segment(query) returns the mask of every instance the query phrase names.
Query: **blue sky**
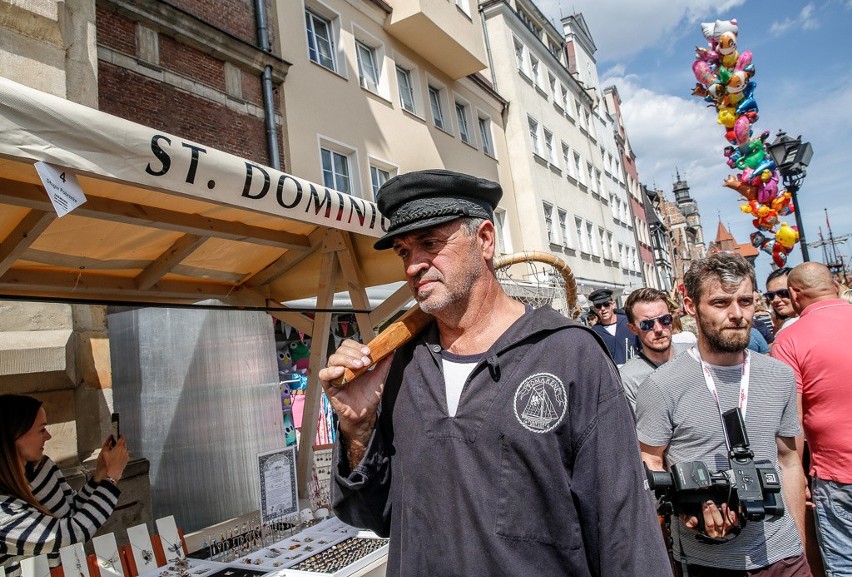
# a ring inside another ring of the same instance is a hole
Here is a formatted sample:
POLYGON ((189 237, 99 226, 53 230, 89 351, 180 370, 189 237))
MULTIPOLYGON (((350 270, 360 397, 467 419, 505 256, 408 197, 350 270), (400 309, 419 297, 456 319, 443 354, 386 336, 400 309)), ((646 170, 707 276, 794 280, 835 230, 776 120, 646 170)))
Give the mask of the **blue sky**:
MULTIPOLYGON (((753 51, 755 95, 761 114, 753 130, 755 136, 768 129, 773 140, 779 128, 812 144, 815 153, 798 196, 808 243, 819 241, 819 226, 827 238, 824 209, 828 209, 834 236, 852 233, 852 59, 847 58, 852 37, 852 0, 825 0, 809 2, 786 0, 691 0, 685 3, 668 0, 535 0, 540 9, 561 29, 560 16, 575 12, 583 13, 597 46, 596 60, 603 85, 615 84, 619 90, 628 135, 636 154, 641 182, 663 189, 670 198, 676 169, 688 180, 693 198, 698 202, 707 241, 714 239, 720 218, 739 242, 747 242, 754 229, 750 215, 742 214, 737 193, 721 185, 727 175, 737 173, 726 165, 722 152, 726 144, 723 128, 716 123, 716 112, 690 93, 696 82, 691 69, 695 46, 707 47, 699 23, 736 18, 739 24, 738 49, 753 51)), ((763 252, 756 263, 760 288, 771 269, 771 257, 763 252)), ((839 247, 847 263, 852 256, 852 239, 839 247)), ((787 260, 790 267, 802 261, 798 244, 787 260)), ((823 261, 822 248, 810 248, 810 260, 823 261)), ((795 226, 794 215, 782 219, 795 226)))

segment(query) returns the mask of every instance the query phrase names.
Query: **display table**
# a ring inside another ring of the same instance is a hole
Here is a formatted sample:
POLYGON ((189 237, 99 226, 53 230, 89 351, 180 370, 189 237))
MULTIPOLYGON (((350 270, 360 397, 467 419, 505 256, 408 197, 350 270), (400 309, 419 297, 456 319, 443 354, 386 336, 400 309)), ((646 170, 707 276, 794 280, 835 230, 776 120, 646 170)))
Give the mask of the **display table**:
POLYGON ((384 577, 388 545, 388 540, 380 538, 371 532, 361 531, 344 523, 336 518, 329 518, 274 543, 249 552, 227 552, 216 555, 216 560, 187 559, 173 562, 141 575, 138 577, 258 577, 264 575, 271 577, 296 577, 319 576, 346 577, 384 577))

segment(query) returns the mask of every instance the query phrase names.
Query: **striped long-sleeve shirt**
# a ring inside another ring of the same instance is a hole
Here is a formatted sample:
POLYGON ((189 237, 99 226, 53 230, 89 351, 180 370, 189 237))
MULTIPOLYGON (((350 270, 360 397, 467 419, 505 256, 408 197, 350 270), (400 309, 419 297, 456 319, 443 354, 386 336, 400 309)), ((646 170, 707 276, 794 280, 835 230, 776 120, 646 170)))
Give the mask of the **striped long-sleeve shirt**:
POLYGON ((96 483, 90 479, 77 493, 72 490, 54 462, 46 457, 34 472, 34 477, 30 482, 34 496, 52 515, 46 515, 28 503, 16 497, 0 495, 0 564, 5 568, 7 577, 20 577, 20 559, 47 553, 52 567, 59 564, 58 552, 60 548, 75 543, 88 541, 106 521, 116 506, 120 492, 114 485, 106 481, 96 483))

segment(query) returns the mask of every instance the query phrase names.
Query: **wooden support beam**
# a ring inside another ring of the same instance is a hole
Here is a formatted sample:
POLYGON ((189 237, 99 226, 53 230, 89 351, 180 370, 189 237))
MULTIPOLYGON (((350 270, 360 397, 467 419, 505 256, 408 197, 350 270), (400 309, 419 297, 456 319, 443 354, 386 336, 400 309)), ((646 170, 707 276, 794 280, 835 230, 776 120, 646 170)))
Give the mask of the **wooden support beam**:
POLYGON ((148 265, 136 278, 137 287, 142 290, 146 290, 150 288, 164 276, 171 271, 183 260, 198 248, 202 244, 207 240, 207 238, 194 235, 183 235, 159 257, 148 265))
MULTIPOLYGON (((313 459, 313 444, 316 436, 322 389, 318 377, 318 371, 326 365, 332 313, 316 313, 314 332, 312 339, 307 385, 300 436, 297 466, 298 486, 299 495, 306 495, 313 459)), ((338 268, 337 252, 331 251, 324 254, 321 265, 320 283, 317 299, 317 308, 330 308, 333 303, 335 280, 338 268)))
POLYGON ((56 213, 52 211, 30 210, 13 230, 0 243, 0 276, 7 272, 11 267, 57 217, 56 213))
POLYGON ((413 299, 411 291, 407 283, 405 283, 370 313, 370 321, 373 326, 378 326, 383 322, 390 318, 399 311, 413 299))
POLYGON ((195 302, 208 299, 224 300, 233 290, 232 286, 219 283, 202 283, 171 280, 161 280, 147 290, 137 288, 135 278, 119 277, 87 271, 52 271, 11 269, 0 277, 0 293, 20 294, 22 288, 26 294, 38 294, 43 296, 62 295, 66 297, 112 301, 145 299, 163 302, 195 302))
MULTIPOLYGON (((112 199, 93 196, 89 196, 86 203, 77 207, 72 214, 74 215, 196 235, 269 246, 290 250, 306 250, 311 246, 308 236, 244 224, 240 222, 223 220, 112 199)), ((45 190, 39 186, 0 178, 0 203, 22 206, 47 212, 53 210, 45 190)))
MULTIPOLYGON (((366 291, 362 271, 357 260, 353 242, 350 234, 346 232, 336 231, 345 249, 338 252, 338 256, 342 273, 346 282, 351 301, 355 309, 370 310, 370 303, 366 291)), ((370 318, 369 313, 355 313, 362 342, 366 342, 372 339, 376 334, 370 318)))
POLYGON ((243 286, 254 288, 268 284, 288 271, 304 260, 304 259, 313 254, 322 246, 322 241, 325 235, 325 229, 319 228, 307 236, 311 245, 309 249, 302 251, 289 251, 272 263, 243 282, 243 286))

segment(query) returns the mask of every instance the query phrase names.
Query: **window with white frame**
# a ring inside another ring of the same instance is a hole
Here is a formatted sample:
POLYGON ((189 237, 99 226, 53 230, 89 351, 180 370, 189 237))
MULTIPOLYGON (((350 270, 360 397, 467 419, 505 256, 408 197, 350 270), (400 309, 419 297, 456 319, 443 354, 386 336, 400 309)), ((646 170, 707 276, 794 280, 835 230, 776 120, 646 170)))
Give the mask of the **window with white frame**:
POLYGON ((601 227, 599 227, 599 239, 600 245, 602 250, 603 258, 608 259, 610 258, 609 245, 607 239, 605 230, 601 227))
POLYGON ((581 184, 586 184, 584 173, 582 169, 582 161, 580 156, 576 151, 574 154, 574 161, 575 175, 581 184))
POLYGON ((619 242, 618 245, 619 263, 622 268, 627 268, 626 263, 627 258, 626 257, 625 247, 624 244, 619 242))
POLYGON ((406 68, 397 64, 396 71, 398 88, 399 92, 400 104, 404 110, 416 114, 415 94, 412 70, 406 68))
POLYGON ((459 9, 463 11, 466 15, 470 16, 470 7, 469 0, 455 0, 455 4, 457 5, 459 9))
POLYGON ((553 135, 547 128, 543 129, 544 141, 546 157, 551 164, 557 165, 558 161, 556 155, 553 139, 553 135))
POLYGON ((552 244, 556 243, 553 227, 553 205, 547 202, 543 202, 544 217, 548 242, 552 244))
POLYGON ((552 73, 548 72, 548 80, 550 91, 551 96, 554 104, 561 107, 561 103, 557 84, 556 79, 552 73))
POLYGON ((600 251, 594 229, 594 225, 590 222, 586 222, 586 232, 590 242, 590 251, 594 256, 600 256, 600 251))
POLYGON ((361 87, 378 94, 379 86, 379 70, 377 60, 376 49, 368 45, 361 41, 356 40, 356 52, 359 76, 359 82, 361 87))
POLYGON ((478 118, 478 122, 480 134, 480 140, 482 144, 482 148, 484 153, 490 156, 495 156, 494 146, 493 145, 491 121, 489 117, 479 116, 478 118))
POLYGON ((575 100, 577 113, 577 120, 578 124, 581 128, 585 128, 583 111, 579 102, 575 100))
POLYGON ((510 233, 507 223, 507 219, 506 212, 502 209, 497 208, 494 212, 495 222, 494 220, 495 230, 495 234, 497 241, 497 250, 502 254, 507 254, 513 252, 510 233))
POLYGON ((607 238, 610 249, 610 260, 617 261, 618 258, 617 253, 617 247, 613 237, 612 233, 608 231, 607 234, 607 238))
POLYGON ((586 167, 587 174, 586 174, 590 189, 594 192, 597 192, 597 182, 594 177, 592 164, 587 162, 586 167))
POLYGON ((601 195, 603 195, 605 191, 604 183, 603 178, 601 171, 596 169, 595 171, 595 175, 598 185, 598 189, 601 195))
POLYGON ((324 186, 349 194, 353 194, 353 180, 350 168, 351 162, 350 156, 341 151, 325 147, 321 147, 321 159, 323 179, 324 186))
POLYGON ((514 40, 514 47, 515 53, 516 63, 518 70, 526 74, 527 73, 527 69, 525 57, 526 48, 522 42, 521 43, 516 37, 514 40))
POLYGON ((429 97, 431 110, 434 124, 439 128, 447 130, 447 126, 444 118, 443 89, 430 84, 428 88, 429 97))
POLYGON ((569 108, 569 101, 566 88, 564 85, 560 85, 560 103, 561 107, 565 112, 566 114, 571 115, 569 108))
POLYGON ((463 142, 470 144, 473 142, 470 130, 469 115, 469 106, 456 100, 455 105, 456 118, 460 137, 463 142))
POLYGON ((371 186, 374 200, 379 189, 391 176, 390 171, 379 167, 373 164, 370 165, 371 186))
POLYGON ((540 82, 540 63, 537 57, 531 54, 530 55, 530 71, 531 77, 535 85, 538 85, 540 82))
POLYGON ((575 226, 580 250, 585 253, 589 253, 589 244, 585 225, 583 220, 579 217, 575 217, 575 226))
POLYGON ((311 10, 305 10, 307 38, 309 56, 310 60, 330 70, 337 72, 335 52, 334 28, 331 19, 325 17, 311 10))
POLYGON ((530 117, 528 117, 529 128, 529 132, 531 140, 531 144, 533 152, 541 157, 541 145, 538 132, 539 126, 537 121, 530 117))
POLYGON ((565 142, 561 142, 562 157, 564 166, 567 174, 573 176, 572 171, 572 167, 573 161, 570 149, 565 142))
POLYGON ((566 211, 562 209, 558 209, 558 222, 562 245, 567 248, 572 248, 573 244, 570 237, 570 230, 568 224, 568 216, 566 211))

